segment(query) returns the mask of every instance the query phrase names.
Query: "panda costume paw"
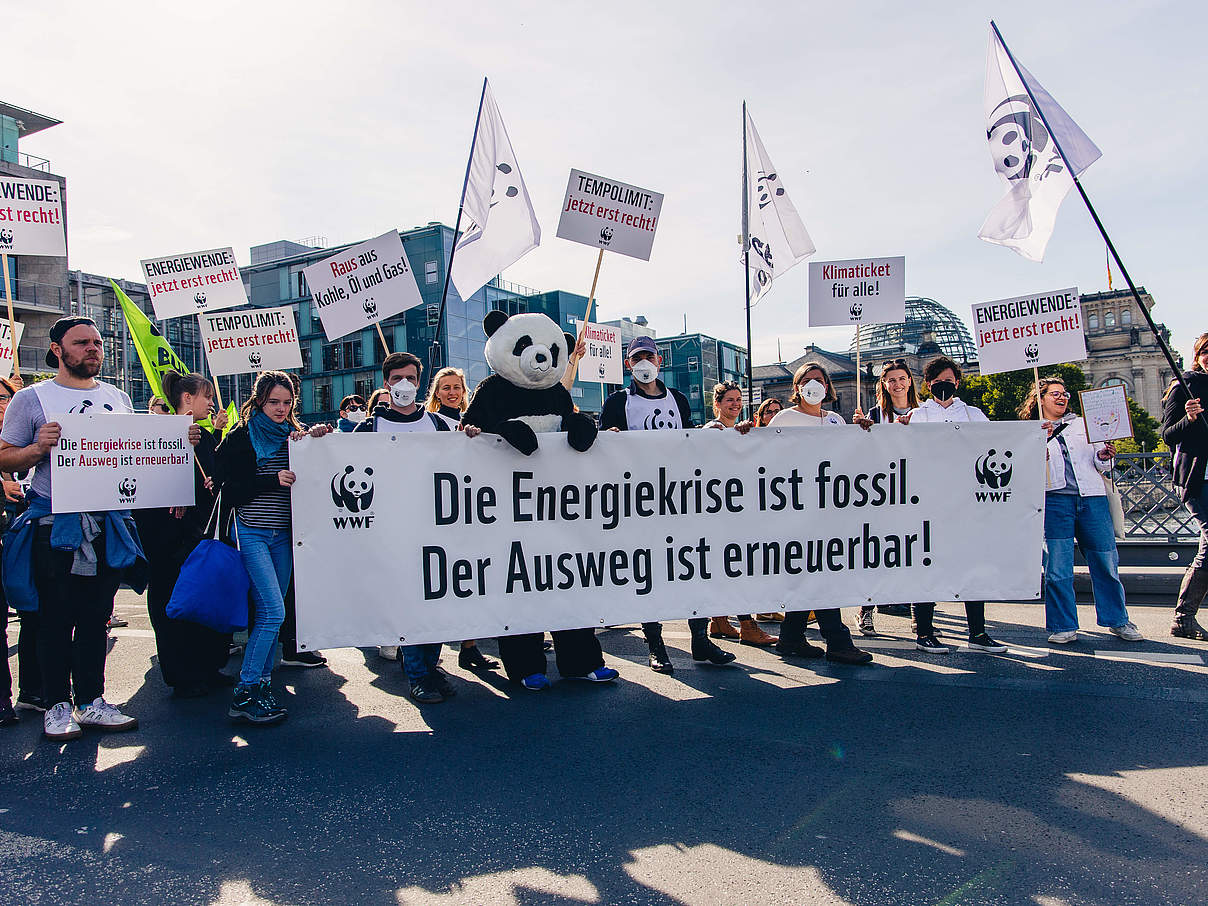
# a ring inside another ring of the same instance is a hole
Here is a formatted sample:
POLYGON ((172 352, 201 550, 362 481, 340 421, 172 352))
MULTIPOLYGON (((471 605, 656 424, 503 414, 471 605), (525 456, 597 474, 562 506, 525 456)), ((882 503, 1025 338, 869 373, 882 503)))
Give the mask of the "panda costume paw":
POLYGON ((576 412, 570 394, 560 383, 576 341, 545 314, 529 313, 512 316, 500 311, 491 311, 482 322, 488 338, 484 355, 493 373, 478 385, 461 422, 501 436, 514 448, 528 456, 537 450, 537 433, 566 432, 570 447, 582 453, 592 446, 597 434, 595 423, 589 416, 576 412))

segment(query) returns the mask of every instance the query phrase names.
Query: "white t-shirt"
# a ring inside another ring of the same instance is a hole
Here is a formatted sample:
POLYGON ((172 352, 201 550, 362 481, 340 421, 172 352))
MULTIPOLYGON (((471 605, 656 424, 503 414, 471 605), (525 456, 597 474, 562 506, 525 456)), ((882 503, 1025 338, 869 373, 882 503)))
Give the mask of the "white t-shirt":
POLYGON ((379 433, 401 433, 434 432, 439 430, 433 420, 442 417, 423 410, 417 410, 418 417, 411 421, 402 422, 385 419, 380 417, 376 417, 375 431, 379 433))
POLYGON ((933 398, 926 401, 919 407, 913 410, 910 423, 915 424, 927 422, 941 423, 948 422, 989 422, 988 417, 977 407, 969 406, 956 396, 948 407, 943 407, 933 398))
POLYGON ((802 412, 795 407, 782 409, 770 422, 768 426, 789 427, 808 427, 842 425, 846 424, 844 418, 836 413, 824 410, 821 416, 816 416, 802 412))

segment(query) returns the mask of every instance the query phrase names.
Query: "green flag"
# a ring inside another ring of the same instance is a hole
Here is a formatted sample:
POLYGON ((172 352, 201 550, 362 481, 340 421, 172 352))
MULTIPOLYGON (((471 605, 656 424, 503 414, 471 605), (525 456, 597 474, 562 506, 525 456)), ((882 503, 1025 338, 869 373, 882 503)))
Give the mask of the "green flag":
POLYGON ((172 369, 181 374, 188 374, 191 370, 177 355, 155 325, 135 303, 111 280, 111 284, 120 303, 137 353, 153 395, 165 399, 162 384, 162 375, 172 369))

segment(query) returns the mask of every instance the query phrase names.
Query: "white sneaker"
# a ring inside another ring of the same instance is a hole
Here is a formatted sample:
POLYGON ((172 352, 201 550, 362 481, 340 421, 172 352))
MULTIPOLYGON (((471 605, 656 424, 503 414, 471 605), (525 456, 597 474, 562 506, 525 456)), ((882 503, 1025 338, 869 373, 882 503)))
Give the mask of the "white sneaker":
POLYGON ((1144 637, 1132 622, 1127 622, 1119 626, 1110 628, 1109 632, 1123 640, 1132 642, 1143 641, 1144 637))
POLYGON ((106 702, 103 698, 98 696, 94 701, 83 708, 75 710, 74 716, 79 725, 95 728, 99 730, 116 732, 136 729, 138 725, 137 719, 124 714, 115 706, 106 702))
POLYGON ((399 655, 399 646, 379 646, 378 654, 381 658, 389 660, 397 660, 399 655))
POLYGON ((44 736, 48 739, 55 741, 63 741, 76 739, 82 736, 82 729, 73 717, 71 706, 69 702, 60 702, 48 709, 44 714, 44 736))
POLYGON ((1076 629, 1071 631, 1055 632, 1048 637, 1048 642, 1052 644, 1068 644, 1077 640, 1078 634, 1076 629))

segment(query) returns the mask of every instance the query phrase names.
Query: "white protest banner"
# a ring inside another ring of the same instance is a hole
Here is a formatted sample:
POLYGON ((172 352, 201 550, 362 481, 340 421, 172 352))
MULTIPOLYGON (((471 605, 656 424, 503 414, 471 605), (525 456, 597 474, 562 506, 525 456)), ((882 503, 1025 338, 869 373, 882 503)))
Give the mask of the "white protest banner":
POLYGON ((0 321, 0 376, 12 375, 17 369, 15 365, 16 357, 14 350, 18 349, 24 329, 24 323, 13 321, 16 331, 15 341, 11 336, 10 323, 6 321, 0 321))
POLYGON ((891 323, 899 323, 905 320, 904 256, 874 259, 859 259, 825 262, 810 262, 808 270, 808 326, 834 326, 891 323))
POLYGON ((187 435, 192 422, 191 416, 161 416, 125 414, 99 415, 58 415, 53 418, 62 428, 59 444, 50 454, 53 513, 67 513, 183 506, 194 504, 194 454, 187 435))
POLYGON ((423 301, 397 231, 391 230, 378 237, 348 248, 329 258, 305 268, 303 272, 311 293, 315 311, 320 319, 328 340, 332 341, 418 305, 423 301))
POLYGON ((232 247, 141 260, 141 264, 155 316, 160 320, 245 305, 249 303, 232 247))
POLYGON ((643 260, 649 260, 664 195, 581 171, 571 169, 557 232, 558 237, 643 260))
POLYGON ((972 305, 980 374, 984 375, 1047 365, 1083 361, 1087 357, 1078 288, 1066 289, 972 305))
POLYGON ((379 433, 306 438, 290 445, 290 467, 298 476, 291 495, 299 642, 309 648, 427 642, 758 610, 772 601, 791 610, 882 601, 1038 599, 1040 587, 1046 436, 1036 421, 985 424, 923 424, 903 430, 840 428, 824 432, 769 428, 744 436, 732 431, 601 432, 590 451, 577 454, 561 434, 539 434, 539 450, 527 458, 494 435, 379 433))
POLYGON ((26 179, 0 174, 0 254, 66 257, 66 248, 60 184, 56 181, 26 179))
POLYGON ((298 368, 302 368, 302 360, 292 305, 283 307, 214 314, 199 314, 198 319, 203 345, 211 371, 215 376, 252 372, 298 368))
POLYGON ((623 354, 620 333, 618 329, 597 324, 585 323, 580 325, 587 351, 578 364, 578 378, 587 381, 596 381, 609 384, 619 384, 623 382, 623 369, 622 364, 623 354))
POLYGON ((1100 443, 1132 437, 1134 433, 1124 385, 1114 385, 1095 390, 1079 391, 1080 408, 1083 414, 1085 431, 1089 442, 1100 443))

